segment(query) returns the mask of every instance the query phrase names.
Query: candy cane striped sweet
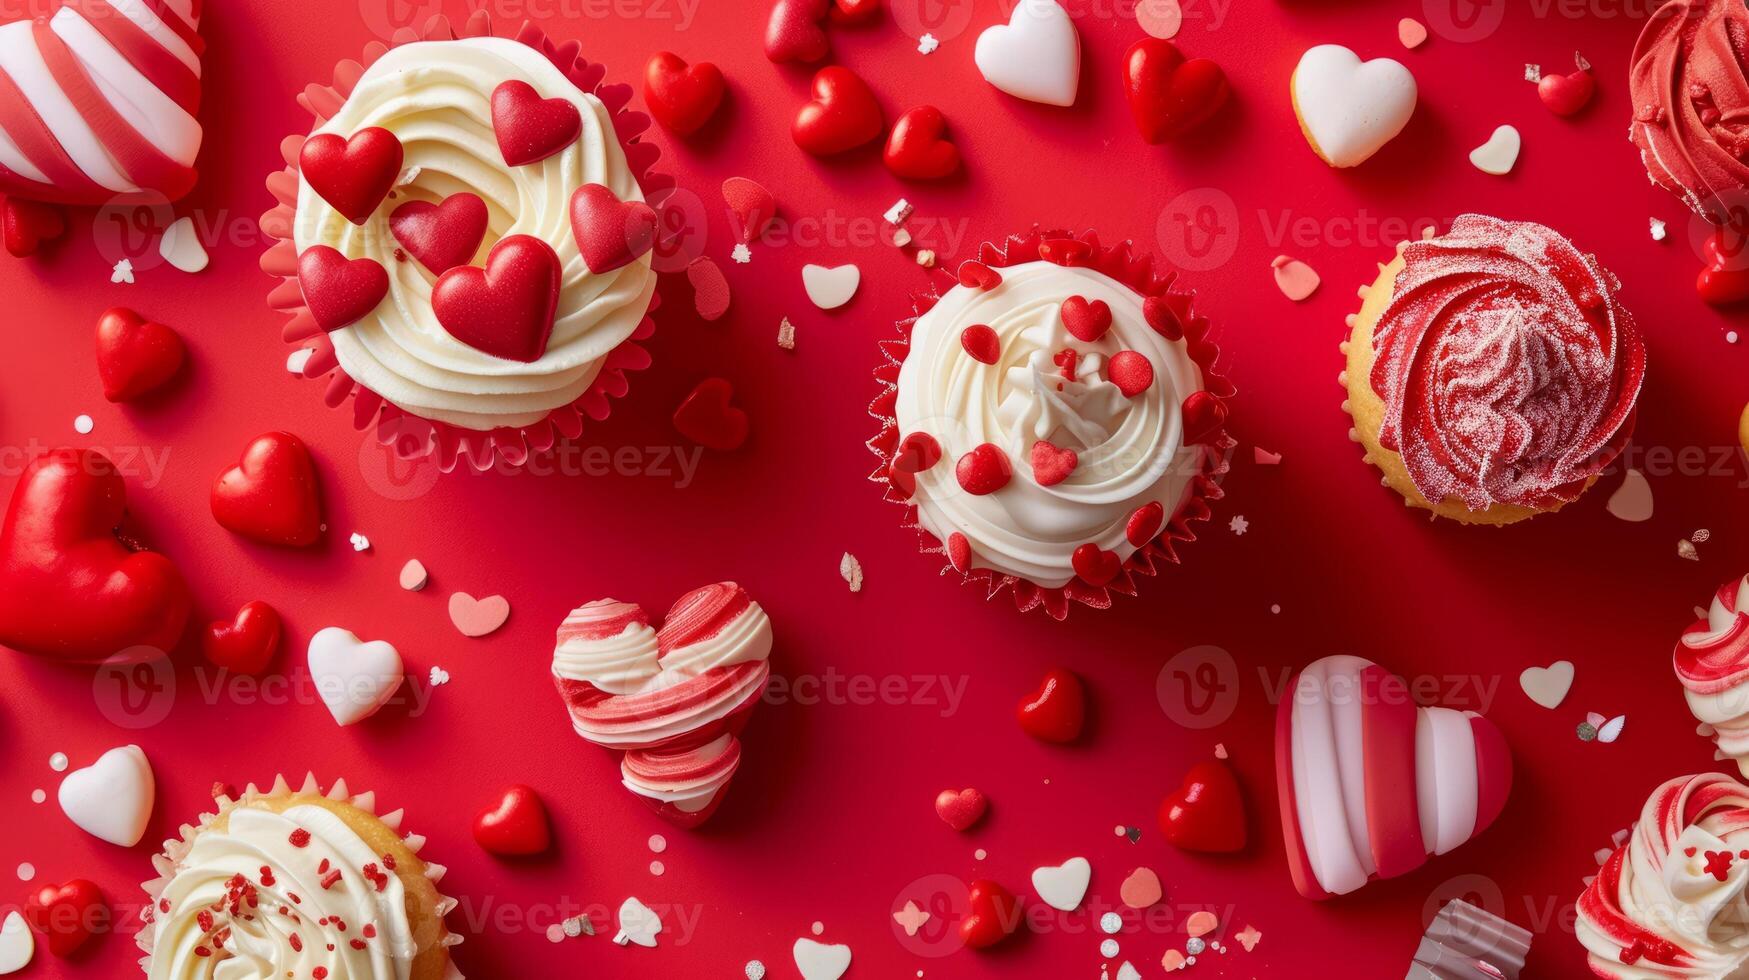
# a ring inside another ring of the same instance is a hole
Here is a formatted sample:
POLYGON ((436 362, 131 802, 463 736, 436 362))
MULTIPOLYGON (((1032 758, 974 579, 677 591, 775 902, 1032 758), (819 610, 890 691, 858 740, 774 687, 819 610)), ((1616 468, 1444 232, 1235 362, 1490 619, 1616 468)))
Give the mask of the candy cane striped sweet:
POLYGON ((196 118, 201 94, 200 0, 65 0, 52 16, 0 25, 0 193, 36 200, 85 205, 145 200, 176 200, 192 189, 202 130, 196 118))
POLYGON ((738 736, 769 678, 772 629, 764 610, 734 583, 719 583, 682 596, 657 628, 639 605, 606 598, 572 610, 558 630, 553 665, 554 680, 578 734, 599 746, 625 752, 622 763, 623 784, 666 818, 686 828, 702 823, 715 811, 740 762, 741 747, 738 736))
POLYGON ((1718 746, 1718 758, 1732 758, 1745 776, 1749 776, 1749 575, 1724 583, 1716 592, 1705 616, 1689 626, 1681 635, 1673 653, 1673 665, 1692 713, 1718 746))

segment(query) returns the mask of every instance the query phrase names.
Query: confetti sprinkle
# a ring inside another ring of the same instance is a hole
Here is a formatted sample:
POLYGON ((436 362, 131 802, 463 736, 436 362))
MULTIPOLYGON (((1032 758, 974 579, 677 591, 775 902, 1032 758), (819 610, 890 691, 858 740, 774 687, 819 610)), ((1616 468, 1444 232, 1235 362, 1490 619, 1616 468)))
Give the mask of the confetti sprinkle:
POLYGON ((31 801, 36 804, 41 804, 46 801, 47 795, 45 790, 38 788, 31 793, 31 801))
POLYGON ((66 771, 69 765, 69 760, 67 754, 60 752, 56 752, 49 757, 49 765, 52 770, 58 772, 62 772, 66 771))
POLYGON ((425 588, 429 581, 429 573, 421 561, 417 559, 410 559, 403 567, 399 574, 398 581, 401 588, 411 592, 418 592, 425 588))
POLYGON ((1610 719, 1606 721, 1603 715, 1590 711, 1587 715, 1586 724, 1594 730, 1596 740, 1605 744, 1613 743, 1618 739, 1625 725, 1625 715, 1610 719))
POLYGON ((1158 875, 1148 867, 1136 868, 1122 883, 1119 891, 1120 899, 1127 907, 1140 910, 1148 908, 1159 902, 1164 895, 1158 875))
POLYGON ((786 317, 781 320, 777 339, 777 343, 780 348, 786 350, 793 350, 795 346, 795 327, 786 317))
POLYGON ((1261 932, 1253 926, 1248 924, 1241 932, 1236 935, 1237 940, 1246 952, 1252 952, 1261 939, 1261 932))
POLYGON ((738 243, 734 248, 731 254, 732 260, 739 264, 748 264, 751 260, 751 251, 747 244, 743 243, 738 243))
POLYGON ((1667 236, 1667 226, 1665 221, 1657 218, 1651 218, 1649 223, 1650 235, 1654 241, 1664 241, 1667 236))
POLYGON ((429 679, 429 684, 434 687, 443 685, 449 683, 450 677, 449 672, 438 666, 434 666, 430 668, 429 679))
POLYGON ((932 53, 938 49, 940 41, 933 34, 925 33, 919 40, 917 49, 920 54, 927 55, 932 53))
POLYGON ((558 924, 553 924, 547 928, 545 935, 548 941, 552 943, 557 943, 562 942, 565 937, 565 932, 563 927, 558 924))
POLYGON ((1138 843, 1141 838, 1142 833, 1140 828, 1136 827, 1127 828, 1126 835, 1131 844, 1138 843))
POLYGON ((1272 604, 1270 612, 1273 614, 1279 615, 1281 611, 1282 607, 1278 604, 1272 604))
POLYGON ((350 535, 349 540, 351 546, 355 552, 364 552, 370 550, 371 544, 369 538, 359 532, 355 532, 350 535))
POLYGON ((112 269, 111 284, 133 284, 135 280, 134 270, 130 260, 125 258, 116 262, 112 269))
POLYGON ((1225 760, 1229 758, 1229 753, 1223 743, 1217 743, 1214 750, 1214 754, 1217 759, 1225 760))
POLYGON ((23 882, 28 882, 34 879, 36 875, 36 870, 33 864, 28 862, 24 862, 19 864, 16 870, 18 879, 23 882))
POLYGON ((664 862, 658 860, 650 862, 649 870, 652 875, 660 877, 665 874, 666 869, 664 862))
POLYGON ((1183 953, 1173 949, 1166 952, 1163 956, 1161 962, 1162 968, 1168 972, 1175 972, 1181 970, 1187 965, 1187 961, 1183 953))
POLYGON ((1738 343, 1739 339, 1739 333, 1735 330, 1730 330, 1725 333, 1724 338, 1727 343, 1734 344, 1738 343))
POLYGON ((1654 503, 1651 486, 1643 473, 1636 469, 1628 469, 1621 485, 1611 496, 1606 505, 1607 512, 1619 519, 1630 522, 1643 522, 1653 517, 1654 503))
POLYGON ((1542 76, 1542 71, 1539 64, 1526 64, 1524 76, 1525 81, 1533 83, 1540 83, 1542 76))
POLYGON ((1282 460, 1282 456, 1278 453, 1272 452, 1258 447, 1254 447, 1254 463, 1258 465, 1279 465, 1282 460))
POLYGON ((987 859, 988 853, 986 849, 982 848, 979 848, 974 851, 973 857, 978 861, 983 861, 987 859))
POLYGON ((1294 302, 1304 301, 1317 291, 1321 283, 1319 275, 1311 266, 1300 260, 1284 255, 1278 255, 1271 263, 1274 280, 1278 288, 1287 299, 1294 302))
POLYGON ((1400 20, 1398 26, 1398 34, 1400 42, 1407 49, 1413 50, 1425 43, 1428 37, 1428 31, 1426 27, 1414 18, 1406 17, 1400 20))
POLYGON ((933 250, 927 249, 920 249, 916 254, 915 259, 917 264, 925 268, 931 268, 935 265, 936 259, 936 254, 933 250))
POLYGON ((1186 941, 1185 951, 1192 956, 1199 955, 1205 951, 1207 947, 1206 941, 1200 938, 1193 937, 1186 941))
POLYGON ((1577 737, 1583 742, 1590 742, 1596 739, 1597 735, 1597 729, 1588 721, 1579 723, 1576 729, 1577 737))
POLYGON ((766 975, 766 967, 760 960, 751 960, 746 965, 744 969, 744 973, 747 980, 762 980, 766 975))
POLYGON ((654 834, 648 840, 648 848, 653 853, 663 853, 667 849, 668 843, 667 839, 662 834, 654 834))
POLYGON ((1684 538, 1677 543, 1677 553, 1680 558, 1692 561, 1699 561, 1698 551, 1692 542, 1684 538))
POLYGON ((1103 940, 1100 946, 1100 951, 1103 957, 1108 958, 1114 958, 1119 954, 1120 950, 1119 943, 1114 939, 1108 938, 1103 940))
POLYGON ((1182 30, 1183 12, 1179 0, 1141 0, 1136 4, 1134 13, 1138 25, 1150 36, 1164 40, 1172 40, 1182 30))
POLYGON ((850 592, 857 593, 861 591, 863 583, 863 571, 860 562, 850 552, 845 552, 841 559, 838 572, 847 584, 850 592))
POLYGON ((895 231, 892 237, 892 244, 901 249, 912 243, 912 236, 907 230, 900 228, 895 231))
POLYGON ((825 930, 823 922, 819 921, 814 921, 811 926, 811 933, 816 936, 821 936, 825 930))
POLYGON ((309 362, 315 353, 313 349, 301 348, 290 354, 287 358, 285 366, 288 373, 299 376, 303 375, 309 362))
POLYGON ((1691 534, 1690 539, 1695 544, 1703 544, 1710 540, 1711 534, 1709 529, 1702 528, 1695 531, 1691 534))
POLYGON ((914 212, 913 206, 905 199, 901 199, 896 202, 883 214, 883 218, 887 223, 896 227, 904 224, 914 212))
POLYGON ((1123 928, 1123 920, 1120 914, 1113 912, 1107 912, 1102 915, 1099 921, 1100 930, 1108 935, 1116 935, 1123 928))
POLYGON ((1522 148, 1522 137, 1518 130, 1510 125, 1500 125, 1493 132, 1487 141, 1470 152, 1469 160, 1479 171, 1495 176, 1505 176, 1513 170, 1522 148))
POLYGON ((1199 938, 1208 934, 1218 927, 1219 921, 1217 916, 1206 910, 1199 910, 1191 914, 1186 920, 1185 929, 1190 938, 1199 938))
POLYGON ((907 900, 905 906, 899 911, 893 914, 893 919, 905 932, 908 937, 915 937, 918 932, 931 918, 930 914, 916 905, 914 901, 907 900))
POLYGON ((1242 515, 1236 515, 1229 521, 1229 530, 1236 535, 1245 535, 1249 529, 1249 522, 1247 518, 1242 515))
POLYGON ((86 414, 81 414, 74 419, 73 426, 74 430, 81 435, 90 434, 94 428, 94 421, 92 417, 86 414))

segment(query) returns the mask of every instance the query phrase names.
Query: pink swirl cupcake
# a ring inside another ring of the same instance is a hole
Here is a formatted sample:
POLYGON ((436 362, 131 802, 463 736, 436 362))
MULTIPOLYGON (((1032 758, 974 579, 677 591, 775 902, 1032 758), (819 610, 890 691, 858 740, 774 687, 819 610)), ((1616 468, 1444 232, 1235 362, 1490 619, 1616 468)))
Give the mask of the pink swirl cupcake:
POLYGON ((1645 350, 1633 317, 1617 302, 1618 280, 1563 237, 1541 225, 1467 214, 1457 219, 1448 235, 1403 244, 1372 285, 1362 289, 1363 307, 1349 318, 1350 338, 1341 346, 1348 363, 1339 379, 1349 394, 1343 406, 1355 422, 1350 436, 1364 447, 1366 457, 1408 504, 1465 523, 1503 525, 1554 511, 1577 499, 1620 453, 1631 434, 1645 369, 1645 350))
POLYGON ((772 629, 764 610, 734 583, 721 583, 694 591, 677 600, 658 629, 639 605, 606 598, 576 608, 558 629, 552 671, 577 733, 595 745, 622 753, 623 784, 664 817, 682 827, 698 826, 714 813, 741 760, 740 733, 769 679, 772 629))
POLYGON ((1680 197, 1689 208, 1715 222, 1724 221, 1730 206, 1749 186, 1749 128, 1744 125, 1744 114, 1749 111, 1749 85, 1744 66, 1749 60, 1749 11, 1740 0, 1666 0, 1652 12, 1635 45, 1628 79, 1634 114, 1630 132, 1652 181, 1680 197))
POLYGON ((1660 786, 1648 799, 1627 843, 1614 851, 1578 901, 1577 935, 1588 951, 1588 963, 1596 975, 1613 980, 1655 980, 1734 977, 1749 960, 1749 924, 1743 921, 1749 866, 1749 789, 1727 774, 1711 773, 1674 778, 1660 786))
POLYGON ((350 402, 354 422, 406 457, 434 454, 446 472, 462 460, 480 471, 500 460, 515 466, 610 413, 609 399, 625 394, 627 373, 649 366, 648 353, 637 343, 652 333, 657 275, 652 256, 657 218, 647 200, 665 196, 673 181, 648 173, 658 150, 638 138, 649 119, 626 109, 631 87, 602 84, 604 71, 527 24, 512 38, 497 37, 483 11, 456 30, 444 17, 336 67, 332 85, 307 87, 298 100, 317 120, 311 135, 289 137, 281 147, 288 166, 267 180, 278 203, 261 221, 274 244, 262 259, 263 270, 284 280, 269 296, 270 305, 291 315, 283 333, 288 343, 313 350, 302 374, 327 379, 325 400, 334 408, 350 402))
POLYGON ((1742 773, 1749 778, 1749 687, 1744 687, 1749 681, 1749 576, 1729 581, 1717 589, 1707 614, 1685 630, 1676 645, 1673 656, 1674 668, 1691 711, 1702 725, 1702 733, 1712 736, 1718 748, 1717 758, 1734 759, 1742 773))

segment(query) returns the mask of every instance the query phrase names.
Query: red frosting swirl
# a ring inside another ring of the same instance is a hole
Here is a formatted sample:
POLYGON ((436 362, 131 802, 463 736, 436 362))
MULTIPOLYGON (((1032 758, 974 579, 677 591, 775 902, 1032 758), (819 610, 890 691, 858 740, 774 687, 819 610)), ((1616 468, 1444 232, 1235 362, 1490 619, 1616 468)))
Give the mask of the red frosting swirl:
POLYGON ((1745 59, 1749 57, 1749 9, 1742 0, 1670 0, 1654 12, 1636 42, 1629 78, 1634 117, 1630 131, 1652 180, 1681 197, 1694 210, 1716 221, 1723 220, 1729 204, 1719 197, 1749 188, 1749 83, 1745 77, 1745 59))
POLYGON ((1619 452, 1629 436, 1645 367, 1644 346, 1630 314, 1617 303, 1618 281, 1560 235, 1541 225, 1467 214, 1457 219, 1448 235, 1407 245, 1390 301, 1374 329, 1371 385, 1386 405, 1379 443, 1401 455, 1416 489, 1432 504, 1454 497, 1475 512, 1500 504, 1546 509, 1571 501, 1619 452))
POLYGON ((1738 608, 1738 598, 1746 580, 1739 578, 1725 583, 1716 592, 1710 612, 1685 629, 1674 651, 1673 663, 1680 681, 1690 690, 1698 694, 1715 694, 1732 689, 1749 679, 1749 611, 1738 608))

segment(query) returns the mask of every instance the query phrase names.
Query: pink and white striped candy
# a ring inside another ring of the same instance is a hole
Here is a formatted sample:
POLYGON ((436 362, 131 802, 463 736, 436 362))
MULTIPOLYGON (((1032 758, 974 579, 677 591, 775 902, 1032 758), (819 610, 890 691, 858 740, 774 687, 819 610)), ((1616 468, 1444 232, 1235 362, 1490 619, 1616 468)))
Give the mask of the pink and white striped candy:
POLYGON ((1284 833, 1294 882, 1302 895, 1319 900, 1354 891, 1372 879, 1403 875, 1421 866, 1430 855, 1447 853, 1486 829, 1500 813, 1512 785, 1510 749, 1497 729, 1482 716, 1443 707, 1417 707, 1403 679, 1360 657, 1334 655, 1312 663, 1296 675, 1277 711, 1277 773, 1284 833))
POLYGON ((36 200, 85 205, 178 199, 192 189, 202 130, 196 118, 201 94, 199 0, 64 0, 51 16, 0 25, 0 193, 36 200))
POLYGON ((1693 716, 1704 724, 1717 745, 1720 758, 1732 758, 1745 776, 1749 776, 1749 575, 1724 583, 1716 592, 1705 616, 1689 626, 1682 634, 1673 652, 1673 665, 1693 716))
POLYGON ((684 827, 696 826, 712 815, 741 760, 739 735, 768 680, 772 632, 767 614, 737 584, 721 583, 690 592, 675 603, 658 629, 639 605, 611 599, 594 601, 572 611, 558 629, 553 665, 555 683, 579 735, 605 748, 622 751, 623 784, 666 818, 684 827))

